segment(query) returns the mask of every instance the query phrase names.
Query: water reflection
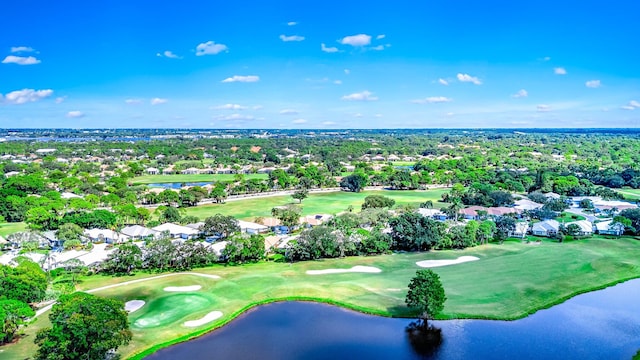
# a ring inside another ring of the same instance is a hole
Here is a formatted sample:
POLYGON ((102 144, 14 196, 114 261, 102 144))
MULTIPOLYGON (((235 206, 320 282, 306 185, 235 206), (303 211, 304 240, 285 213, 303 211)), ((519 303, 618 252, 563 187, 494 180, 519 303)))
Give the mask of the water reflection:
POLYGON ((409 342, 413 350, 419 355, 432 357, 436 355, 439 348, 443 340, 442 331, 443 330, 426 321, 418 320, 412 322, 407 326, 406 331, 409 342))

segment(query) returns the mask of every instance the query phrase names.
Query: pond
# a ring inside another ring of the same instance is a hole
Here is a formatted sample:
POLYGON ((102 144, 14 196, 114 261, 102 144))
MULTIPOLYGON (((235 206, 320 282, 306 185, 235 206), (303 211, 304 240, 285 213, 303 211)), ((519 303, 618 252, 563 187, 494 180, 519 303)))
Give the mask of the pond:
POLYGON ((147 185, 147 186, 152 187, 168 189, 179 189, 183 187, 184 186, 203 186, 213 184, 213 182, 173 182, 169 183, 152 183, 147 185))
POLYGON ((412 320, 376 317, 322 304, 298 302, 286 302, 263 305, 248 312, 220 329, 194 340, 161 350, 146 358, 152 360, 216 358, 225 359, 332 359, 586 359, 631 359, 640 346, 640 278, 605 289, 577 296, 561 304, 516 321, 464 320, 436 321, 435 326, 442 329, 442 343, 427 350, 417 350, 415 344, 410 341, 405 330, 412 320))

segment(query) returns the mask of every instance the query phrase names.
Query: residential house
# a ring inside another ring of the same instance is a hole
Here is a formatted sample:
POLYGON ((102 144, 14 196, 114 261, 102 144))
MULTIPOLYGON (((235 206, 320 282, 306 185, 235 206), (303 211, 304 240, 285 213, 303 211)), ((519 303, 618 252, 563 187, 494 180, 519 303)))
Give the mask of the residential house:
POLYGON ((128 240, 128 236, 119 233, 109 229, 102 229, 94 228, 92 229, 84 230, 84 235, 88 238, 93 242, 105 242, 109 244, 115 244, 124 242, 128 240))
POLYGON ((163 175, 167 175, 174 174, 174 169, 170 167, 163 169, 162 172, 163 175))
POLYGON ((625 228, 624 225, 618 222, 614 222, 611 220, 600 222, 594 224, 595 231, 601 235, 606 235, 621 236, 624 232, 625 228))
POLYGON ((265 237, 265 251, 266 253, 270 252, 271 249, 277 246, 280 241, 280 236, 272 235, 270 236, 265 237))
POLYGON ((529 211, 539 209, 543 207, 544 205, 532 201, 528 199, 521 199, 515 201, 515 205, 514 208, 521 210, 525 210, 529 211))
POLYGON ((150 167, 146 169, 145 172, 150 175, 158 175, 160 172, 160 170, 156 168, 152 167, 150 167))
POLYGON ((558 232, 560 227, 560 223, 555 220, 547 220, 535 223, 534 223, 532 227, 532 234, 536 236, 540 236, 551 237, 555 236, 558 232))
POLYGON ((332 216, 327 214, 318 214, 314 215, 309 215, 301 217, 300 218, 300 224, 306 224, 310 227, 313 227, 321 225, 326 221, 327 221, 332 218, 332 216))
POLYGON ((503 207, 491 207, 489 208, 481 206, 471 206, 465 209, 461 209, 459 213, 462 214, 464 219, 471 220, 479 220, 481 216, 479 212, 485 212, 487 216, 492 216, 494 217, 499 216, 503 216, 511 214, 519 214, 523 211, 517 208, 503 207))
POLYGON ((159 232, 143 226, 137 225, 128 226, 123 228, 120 233, 125 235, 132 239, 137 240, 141 240, 153 238, 161 234, 159 232))
POLYGON ((157 226, 151 229, 161 233, 166 232, 173 238, 186 239, 190 239, 195 238, 199 234, 199 230, 194 229, 190 227, 184 226, 179 225, 171 223, 167 223, 157 226))
POLYGON ((586 220, 578 220, 580 221, 575 221, 567 223, 564 224, 565 228, 573 224, 573 225, 577 225, 580 229, 577 235, 578 236, 589 236, 593 235, 593 224, 590 222, 586 220))
POLYGON ((443 221, 447 220, 447 215, 442 212, 441 210, 437 209, 420 208, 418 211, 422 216, 427 217, 433 218, 435 220, 443 221))
POLYGON ((199 174, 199 172, 200 170, 196 168, 189 168, 184 170, 183 171, 182 169, 181 174, 186 174, 190 175, 199 174))
POLYGON ((240 226, 241 232, 243 232, 249 234, 257 234, 264 233, 269 231, 269 227, 261 224, 250 222, 239 220, 238 221, 238 225, 240 226))
POLYGON ((517 238, 521 238, 521 239, 525 238, 529 229, 529 224, 526 222, 518 222, 515 224, 515 228, 514 230, 509 232, 508 236, 510 237, 517 238))

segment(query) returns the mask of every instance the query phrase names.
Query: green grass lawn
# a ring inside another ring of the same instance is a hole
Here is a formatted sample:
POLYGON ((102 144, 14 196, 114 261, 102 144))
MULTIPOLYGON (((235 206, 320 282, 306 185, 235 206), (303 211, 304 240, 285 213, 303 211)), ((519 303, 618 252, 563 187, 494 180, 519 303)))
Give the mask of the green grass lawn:
POLYGON ((575 214, 564 212, 554 219, 562 223, 572 222, 575 221, 583 220, 587 219, 583 216, 575 214))
POLYGON ((0 236, 6 237, 8 235, 17 232, 22 231, 26 229, 26 224, 23 222, 20 222, 16 223, 0 223, 0 236))
POLYGON ((640 198, 640 189, 624 188, 622 189, 613 189, 616 191, 622 194, 626 199, 631 200, 639 200, 640 198))
MULTIPOLYGON (((189 175, 176 174, 172 175, 145 175, 136 177, 131 180, 132 184, 144 184, 161 183, 206 182, 227 181, 231 181, 235 179, 236 174, 197 174, 189 175)), ((265 174, 243 174, 245 179, 267 179, 269 175, 265 174)))
MULTIPOLYGON (((147 301, 144 307, 130 315, 134 340, 120 352, 127 358, 159 344, 174 342, 222 325, 253 304, 272 300, 301 297, 330 302, 376 314, 391 316, 414 316, 404 304, 408 282, 418 269, 416 261, 431 259, 452 259, 466 255, 477 256, 481 260, 433 269, 440 275, 447 297, 442 318, 482 318, 515 319, 560 302, 579 293, 596 289, 627 279, 640 277, 640 242, 631 238, 609 239, 595 236, 588 239, 560 243, 544 240, 539 244, 526 244, 519 241, 510 241, 501 245, 493 244, 457 251, 434 251, 426 253, 402 253, 390 255, 336 259, 288 264, 266 262, 241 266, 218 266, 194 270, 203 273, 219 275, 221 279, 202 278, 191 275, 179 275, 100 291, 95 294, 127 301, 137 299, 147 301), (356 265, 375 266, 383 271, 377 274, 353 273, 311 276, 305 273, 309 269, 349 268, 356 265), (197 328, 187 328, 182 325, 185 321, 198 319, 214 309, 223 312, 223 318, 197 328), (167 286, 184 286, 201 284, 202 290, 189 293, 169 293, 162 290, 167 286)), ((140 274, 129 277, 94 276, 84 278, 80 285, 83 290, 154 275, 140 274)), ((0 358, 18 359, 34 350, 28 337, 15 345, 6 346, 0 358)), ((27 329, 27 334, 35 334, 37 323, 27 329)))
MULTIPOLYGON (((433 201, 434 207, 440 207, 447 204, 437 202, 448 189, 434 189, 436 190, 418 191, 364 191, 360 193, 345 192, 311 193, 301 204, 304 214, 318 214, 322 213, 335 214, 346 210, 349 205, 353 206, 355 211, 359 211, 366 196, 376 194, 387 196, 396 200, 396 204, 419 203, 429 200, 433 201)), ((225 215, 230 215, 242 220, 252 220, 259 216, 266 217, 271 216, 271 209, 278 206, 299 202, 290 196, 275 196, 277 197, 252 198, 235 201, 230 201, 224 204, 215 204, 186 208, 186 213, 203 219, 218 213, 225 215)))

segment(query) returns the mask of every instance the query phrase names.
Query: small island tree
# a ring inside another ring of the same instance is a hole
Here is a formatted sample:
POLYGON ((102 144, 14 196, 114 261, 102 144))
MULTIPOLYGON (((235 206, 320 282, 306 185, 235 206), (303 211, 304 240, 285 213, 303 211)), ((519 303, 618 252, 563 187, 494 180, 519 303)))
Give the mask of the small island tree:
POLYGON ((446 299, 445 292, 438 274, 429 269, 424 269, 416 271, 416 276, 412 278, 408 286, 409 290, 405 300, 406 303, 409 307, 416 308, 421 312, 420 320, 424 321, 425 326, 427 324, 427 320, 432 319, 443 310, 446 299))

